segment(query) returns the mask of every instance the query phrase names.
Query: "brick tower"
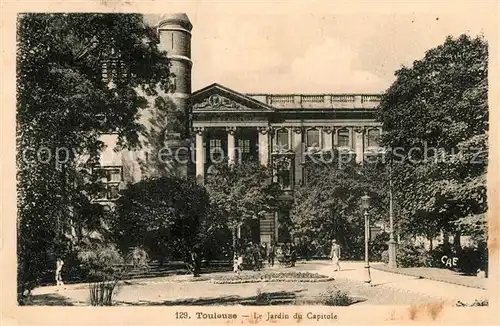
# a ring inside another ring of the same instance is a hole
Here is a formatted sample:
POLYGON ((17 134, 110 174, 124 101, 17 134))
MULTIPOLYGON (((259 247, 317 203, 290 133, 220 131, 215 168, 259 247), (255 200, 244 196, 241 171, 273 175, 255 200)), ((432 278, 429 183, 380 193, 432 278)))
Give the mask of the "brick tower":
MULTIPOLYGON (((172 86, 168 94, 178 111, 180 111, 181 115, 176 115, 177 119, 182 116, 180 123, 185 127, 182 130, 168 131, 170 135, 166 145, 174 152, 180 147, 189 148, 190 143, 189 138, 189 122, 191 87, 191 71, 192 67, 191 54, 191 35, 192 25, 188 17, 185 13, 179 13, 177 14, 169 14, 162 16, 157 26, 160 41, 159 50, 166 51, 171 63, 171 72, 173 75, 171 79, 172 86)), ((187 176, 187 164, 177 164, 176 169, 182 175, 187 176)), ((182 155, 181 160, 186 161, 189 155, 185 150, 178 152, 177 156, 182 155)), ((175 119, 174 115, 170 118, 175 119)))

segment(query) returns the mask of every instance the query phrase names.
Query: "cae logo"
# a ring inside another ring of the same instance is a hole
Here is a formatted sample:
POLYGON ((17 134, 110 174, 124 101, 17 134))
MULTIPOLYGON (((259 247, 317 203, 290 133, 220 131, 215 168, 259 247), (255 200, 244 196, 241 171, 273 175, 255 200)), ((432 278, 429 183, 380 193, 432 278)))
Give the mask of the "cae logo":
POLYGON ((448 258, 446 255, 441 258, 441 262, 446 266, 449 267, 456 267, 458 262, 458 257, 454 257, 448 258))

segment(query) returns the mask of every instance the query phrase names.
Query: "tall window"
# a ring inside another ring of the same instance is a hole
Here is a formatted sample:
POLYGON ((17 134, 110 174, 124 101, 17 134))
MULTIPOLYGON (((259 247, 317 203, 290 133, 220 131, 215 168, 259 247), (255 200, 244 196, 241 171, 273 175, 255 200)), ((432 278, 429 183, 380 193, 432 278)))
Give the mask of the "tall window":
POLYGON ((124 82, 128 80, 129 74, 129 70, 125 63, 124 59, 119 56, 113 52, 110 57, 102 62, 102 73, 103 81, 106 83, 113 81, 114 83, 119 82, 124 82))
POLYGON ((210 139, 210 145, 211 149, 220 148, 222 148, 222 144, 221 139, 210 139))
POLYGON ((288 130, 284 129, 280 129, 282 130, 278 130, 276 136, 276 143, 278 147, 278 150, 287 150, 290 148, 289 139, 289 134, 288 130))
POLYGON ((251 159, 255 157, 254 152, 252 146, 252 141, 249 139, 237 139, 237 146, 238 150, 237 152, 240 156, 241 160, 247 160, 251 159))
POLYGON ((123 174, 121 166, 111 166, 107 167, 98 167, 93 169, 93 173, 99 177, 103 187, 101 192, 98 195, 96 199, 101 200, 115 200, 119 198, 119 186, 123 179, 123 174))
POLYGON ((370 147, 377 147, 379 146, 380 138, 380 130, 378 129, 370 129, 367 134, 367 146, 370 147))
POLYGON ((250 140, 246 139, 238 139, 238 148, 240 149, 241 153, 246 154, 250 153, 251 150, 250 145, 250 140))
POLYGON ((210 157, 213 161, 218 162, 222 159, 224 151, 222 147, 222 139, 212 138, 209 141, 210 153, 210 157))
POLYGON ((338 134, 338 147, 350 147, 350 137, 349 130, 339 130, 337 136, 338 134))
POLYGON ((320 146, 320 137, 319 130, 315 129, 311 129, 307 131, 306 136, 306 140, 307 148, 312 148, 310 147, 319 148, 320 146))

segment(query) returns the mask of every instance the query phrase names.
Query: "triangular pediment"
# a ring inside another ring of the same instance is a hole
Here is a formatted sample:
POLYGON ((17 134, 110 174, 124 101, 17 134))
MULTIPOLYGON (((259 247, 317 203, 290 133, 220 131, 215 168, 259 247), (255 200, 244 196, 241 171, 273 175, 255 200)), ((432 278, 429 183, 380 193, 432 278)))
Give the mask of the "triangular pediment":
POLYGON ((193 112, 240 112, 270 112, 274 111, 273 108, 263 103, 245 95, 225 87, 216 83, 208 86, 193 93, 191 100, 193 112))

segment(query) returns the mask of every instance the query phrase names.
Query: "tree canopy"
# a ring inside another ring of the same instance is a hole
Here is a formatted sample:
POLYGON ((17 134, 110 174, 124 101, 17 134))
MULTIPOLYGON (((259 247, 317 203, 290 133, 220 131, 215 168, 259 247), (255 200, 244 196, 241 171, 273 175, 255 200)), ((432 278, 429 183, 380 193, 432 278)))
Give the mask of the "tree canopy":
POLYGON ((302 243, 307 243, 312 253, 319 255, 328 254, 330 242, 335 237, 344 249, 346 256, 357 259, 361 259, 364 227, 363 211, 361 207, 361 198, 365 193, 371 197, 371 207, 369 214, 371 222, 384 221, 388 218, 388 183, 387 169, 380 157, 379 159, 372 159, 363 165, 352 161, 340 164, 336 161, 327 163, 322 163, 315 160, 309 160, 304 167, 307 174, 307 182, 295 190, 294 201, 291 212, 292 228, 292 235, 302 243))
POLYGON ((274 212, 282 203, 278 198, 280 194, 280 186, 276 183, 272 182, 273 173, 271 168, 262 166, 258 162, 246 161, 230 165, 226 162, 219 163, 210 167, 207 177, 205 185, 210 196, 210 199, 213 209, 221 213, 221 218, 230 230, 234 230, 239 224, 248 225, 252 219, 260 219, 270 212, 274 212))
POLYGON ((206 221, 210 215, 209 198, 205 189, 191 180, 173 177, 163 177, 159 178, 150 178, 128 186, 116 203, 117 216, 112 220, 111 225, 116 241, 125 250, 131 247, 144 247, 151 256, 161 260, 165 258, 186 260, 195 246, 200 246, 205 238, 206 228, 206 221))
POLYGON ((423 59, 415 61, 412 67, 404 67, 396 72, 396 80, 381 98, 378 120, 384 125, 383 145, 390 149, 394 170, 395 197, 401 209, 400 221, 403 229, 411 233, 432 236, 440 230, 451 232, 464 232, 478 236, 484 235, 484 219, 487 209, 486 187, 488 116, 488 46, 484 38, 462 35, 457 38, 448 37, 443 44, 426 52, 423 59), (435 230, 428 229, 430 224, 435 230))
POLYGON ((92 163, 104 146, 99 137, 101 133, 117 132, 119 139, 119 146, 137 147, 141 126, 137 120, 140 110, 148 105, 147 96, 158 96, 158 90, 168 89, 170 70, 166 55, 158 50, 156 37, 153 30, 144 24, 142 15, 132 14, 21 14, 18 19, 17 66, 17 119, 18 221, 19 269, 21 282, 34 280, 55 261, 55 255, 63 255, 63 249, 68 247, 66 238, 61 236, 74 221, 81 222, 89 219, 98 208, 91 208, 89 197, 95 188, 80 180, 91 180, 84 177, 79 169, 82 157, 92 163))

